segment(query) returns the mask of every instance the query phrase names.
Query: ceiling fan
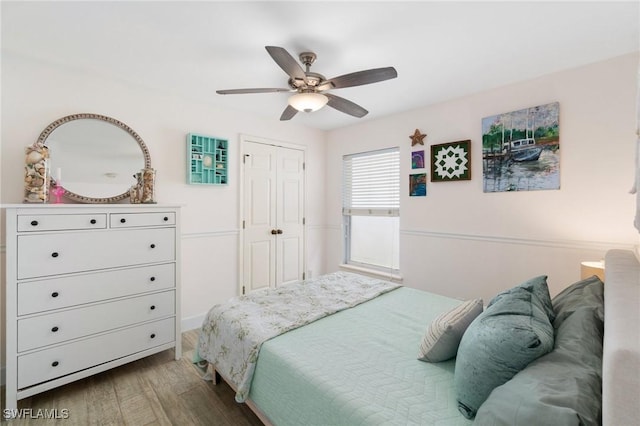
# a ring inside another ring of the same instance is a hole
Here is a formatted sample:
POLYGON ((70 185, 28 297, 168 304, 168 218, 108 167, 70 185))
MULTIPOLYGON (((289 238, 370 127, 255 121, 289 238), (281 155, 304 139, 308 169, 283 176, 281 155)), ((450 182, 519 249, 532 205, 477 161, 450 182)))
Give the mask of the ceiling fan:
POLYGON ((380 82, 397 77, 397 71, 392 67, 378 68, 355 72, 328 79, 320 74, 309 71, 316 58, 316 54, 312 52, 300 52, 299 59, 306 68, 305 71, 294 58, 282 47, 266 46, 267 51, 273 59, 290 77, 288 81, 289 88, 258 88, 219 90, 215 92, 222 95, 233 94, 271 93, 282 92, 296 93, 288 99, 288 105, 281 115, 280 120, 291 120, 299 111, 310 112, 315 111, 326 105, 344 113, 360 118, 366 115, 368 111, 355 103, 344 98, 328 93, 329 90, 344 88, 380 82))

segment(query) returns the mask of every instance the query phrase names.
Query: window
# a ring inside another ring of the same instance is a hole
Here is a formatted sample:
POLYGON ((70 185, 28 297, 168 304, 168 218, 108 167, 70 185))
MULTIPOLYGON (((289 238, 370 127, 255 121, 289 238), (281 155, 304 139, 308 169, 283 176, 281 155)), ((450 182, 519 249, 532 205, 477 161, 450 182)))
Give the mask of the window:
POLYGON ((356 266, 395 271, 399 271, 399 205, 400 191, 399 148, 388 149, 343 156, 343 214, 345 253, 344 263, 356 266))

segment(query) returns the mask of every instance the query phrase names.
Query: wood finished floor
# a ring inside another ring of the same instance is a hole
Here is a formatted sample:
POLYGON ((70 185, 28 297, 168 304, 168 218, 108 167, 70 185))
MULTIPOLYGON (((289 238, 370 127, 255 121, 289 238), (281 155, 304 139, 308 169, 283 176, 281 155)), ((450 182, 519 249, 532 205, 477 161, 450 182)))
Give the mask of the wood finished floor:
POLYGON ((76 425, 208 425, 225 426, 262 425, 259 419, 246 405, 235 402, 233 390, 223 381, 218 385, 202 380, 197 369, 191 363, 193 350, 197 341, 198 330, 192 330, 182 334, 183 355, 181 361, 174 361, 174 350, 168 350, 87 378, 19 401, 18 408, 30 408, 34 412, 39 409, 69 409, 68 419, 49 420, 37 419, 15 419, 8 423, 12 425, 35 425, 58 424, 67 426, 76 425))

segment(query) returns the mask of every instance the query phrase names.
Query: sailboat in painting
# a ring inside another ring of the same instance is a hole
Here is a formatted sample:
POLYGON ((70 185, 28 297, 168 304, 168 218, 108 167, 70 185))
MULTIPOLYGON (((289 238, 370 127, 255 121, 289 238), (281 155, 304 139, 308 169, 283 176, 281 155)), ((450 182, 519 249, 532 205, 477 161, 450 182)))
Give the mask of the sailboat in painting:
POLYGON ((520 139, 508 142, 503 142, 503 151, 509 156, 512 161, 520 162, 529 161, 537 161, 542 153, 542 148, 536 145, 535 139, 533 137, 529 138, 520 139))
POLYGON ((484 192, 492 192, 555 189, 560 188, 559 159, 560 144, 559 135, 559 102, 546 104, 482 118, 483 169, 484 192))
POLYGON ((502 137, 502 150, 508 159, 518 162, 533 161, 537 161, 542 153, 542 148, 536 145, 536 142, 534 136, 535 122, 535 118, 532 118, 531 127, 529 124, 529 114, 526 116, 525 137, 520 139, 513 140, 513 125, 510 126, 511 130, 511 133, 508 141, 505 141, 505 132, 503 126, 502 137), (530 131, 531 137, 528 136, 530 131))

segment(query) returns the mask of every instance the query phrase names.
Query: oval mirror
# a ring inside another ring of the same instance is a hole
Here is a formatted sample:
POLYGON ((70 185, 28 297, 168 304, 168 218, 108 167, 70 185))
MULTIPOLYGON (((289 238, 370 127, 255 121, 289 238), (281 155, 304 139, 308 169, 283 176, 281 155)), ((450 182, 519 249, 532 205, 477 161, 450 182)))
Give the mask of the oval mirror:
POLYGON ((53 122, 39 136, 37 143, 41 143, 48 147, 50 155, 50 172, 52 181, 60 180, 67 198, 84 203, 112 203, 129 197, 129 188, 137 182, 133 176, 143 168, 151 168, 150 155, 145 144, 135 131, 120 121, 103 115, 85 113, 67 116, 53 122))

